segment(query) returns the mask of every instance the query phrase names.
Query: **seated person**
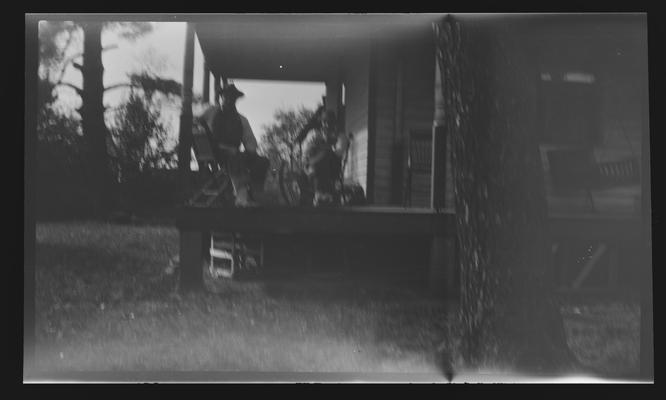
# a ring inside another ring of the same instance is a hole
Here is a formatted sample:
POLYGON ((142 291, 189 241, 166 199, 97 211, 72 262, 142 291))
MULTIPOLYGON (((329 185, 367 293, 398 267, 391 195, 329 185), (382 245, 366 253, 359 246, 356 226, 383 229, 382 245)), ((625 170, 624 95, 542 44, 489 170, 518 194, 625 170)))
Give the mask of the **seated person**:
POLYGON ((239 113, 236 107, 236 100, 245 95, 232 84, 221 88, 221 107, 215 106, 209 108, 198 119, 209 129, 214 148, 214 152, 218 161, 225 165, 231 180, 234 191, 236 206, 247 206, 256 205, 255 196, 263 192, 263 185, 269 166, 269 160, 257 154, 257 141, 246 117, 239 113), (245 152, 240 152, 241 143, 244 148, 245 152))
POLYGON ((336 185, 342 173, 342 160, 349 145, 348 137, 336 129, 336 116, 334 112, 329 110, 323 114, 320 121, 321 133, 319 136, 315 136, 309 143, 305 152, 306 156, 306 172, 312 179, 315 193, 314 198, 314 205, 320 205, 331 204, 335 202, 334 197, 336 190, 336 185))

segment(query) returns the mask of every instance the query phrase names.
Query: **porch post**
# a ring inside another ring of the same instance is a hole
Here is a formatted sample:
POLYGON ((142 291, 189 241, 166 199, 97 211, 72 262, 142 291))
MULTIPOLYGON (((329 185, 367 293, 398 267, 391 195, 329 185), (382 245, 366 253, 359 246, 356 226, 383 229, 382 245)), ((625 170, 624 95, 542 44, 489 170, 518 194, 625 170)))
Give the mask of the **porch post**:
POLYGON ((206 245, 206 235, 201 231, 190 228, 180 229, 180 291, 198 290, 203 288, 203 250, 206 245))
POLYGON ((203 83, 203 100, 205 103, 209 103, 210 99, 210 70, 207 63, 204 60, 203 83))
POLYGON ((194 31, 191 24, 187 22, 184 61, 183 83, 182 92, 182 106, 180 119, 178 153, 178 169, 183 173, 190 171, 190 157, 193 138, 192 137, 192 95, 193 75, 194 53, 194 31))
POLYGON ((406 167, 405 162, 406 149, 403 131, 404 91, 404 83, 403 60, 400 56, 395 62, 396 67, 395 72, 395 77, 396 85, 395 92, 394 125, 393 139, 391 159, 392 159, 392 182, 391 203, 399 205, 406 205, 406 190, 411 190, 411 188, 406 188, 405 175, 404 171, 406 167))
POLYGON ((368 204, 375 204, 376 168, 376 162, 377 134, 376 129, 377 123, 376 119, 377 111, 377 72, 378 68, 377 53, 376 45, 371 42, 369 50, 368 75, 368 102, 367 125, 367 137, 366 178, 366 200, 368 204))
POLYGON ((220 105, 220 92, 221 88, 220 83, 220 78, 219 74, 214 74, 214 89, 215 101, 214 101, 216 105, 220 105))
POLYGON ((326 93, 326 110, 335 112, 335 114, 339 121, 341 111, 342 99, 342 82, 338 79, 333 79, 325 81, 326 93))

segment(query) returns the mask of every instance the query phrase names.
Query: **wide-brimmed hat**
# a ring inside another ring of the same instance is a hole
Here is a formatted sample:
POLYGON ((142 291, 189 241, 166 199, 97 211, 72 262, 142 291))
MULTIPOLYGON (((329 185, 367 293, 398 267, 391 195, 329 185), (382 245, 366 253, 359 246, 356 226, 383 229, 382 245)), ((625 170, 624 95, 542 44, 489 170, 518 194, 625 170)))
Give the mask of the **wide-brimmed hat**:
POLYGON ((223 95, 227 96, 231 96, 235 98, 238 98, 244 96, 244 93, 238 90, 234 84, 228 84, 230 85, 223 86, 221 89, 220 93, 223 95))

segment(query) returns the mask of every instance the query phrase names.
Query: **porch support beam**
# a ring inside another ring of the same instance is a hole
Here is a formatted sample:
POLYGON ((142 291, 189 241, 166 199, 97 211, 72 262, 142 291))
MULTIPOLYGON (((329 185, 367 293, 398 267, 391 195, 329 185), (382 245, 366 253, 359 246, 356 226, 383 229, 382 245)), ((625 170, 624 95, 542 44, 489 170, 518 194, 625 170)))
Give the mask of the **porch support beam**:
POLYGON ((203 290, 203 263, 205 259, 204 252, 209 239, 204 231, 196 229, 186 229, 180 231, 180 285, 179 290, 182 292, 203 290))
POLYGON ((341 114, 342 100, 342 84, 341 80, 336 78, 336 79, 327 80, 325 83, 326 91, 326 111, 333 111, 338 119, 338 129, 340 129, 339 119, 341 114))
POLYGON ((203 83, 203 100, 205 103, 209 103, 210 99, 210 70, 208 65, 204 60, 203 83))
POLYGON ((376 105, 377 101, 376 97, 377 79, 377 55, 376 44, 372 43, 370 47, 369 55, 368 88, 367 141, 367 156, 366 179, 367 183, 366 188, 366 202, 373 205, 375 201, 375 183, 376 167, 375 163, 376 157, 376 141, 377 135, 376 128, 377 124, 376 118, 377 114, 376 105))
POLYGON ((405 142, 403 132, 403 126, 404 92, 403 88, 404 84, 403 61, 400 56, 395 62, 396 67, 395 74, 396 84, 395 93, 394 126, 392 156, 392 175, 393 179, 392 186, 391 202, 394 204, 405 204, 406 195, 405 190, 411 190, 411 188, 406 188, 405 175, 404 171, 405 167, 405 142))
POLYGON ((187 172, 190 170, 191 150, 193 140, 192 135, 192 95, 193 75, 194 53, 194 30, 191 23, 187 23, 186 32, 182 94, 182 106, 180 118, 178 153, 178 169, 182 172, 187 172))
POLYGON ((214 103, 217 105, 221 104, 220 103, 220 92, 221 88, 220 83, 220 78, 219 74, 214 74, 214 92, 215 98, 214 103))

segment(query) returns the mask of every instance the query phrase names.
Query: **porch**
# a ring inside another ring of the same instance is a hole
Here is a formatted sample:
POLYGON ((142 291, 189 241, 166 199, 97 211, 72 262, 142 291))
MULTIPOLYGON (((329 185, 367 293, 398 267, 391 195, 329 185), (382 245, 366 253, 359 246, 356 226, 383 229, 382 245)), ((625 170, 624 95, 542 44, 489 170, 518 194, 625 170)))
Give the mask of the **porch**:
MULTIPOLYGON (((190 249, 191 265, 197 267, 202 231, 221 228, 277 234, 318 233, 351 235, 361 233, 380 235, 402 233, 425 235, 434 243, 431 256, 432 287, 451 285, 442 278, 454 276, 454 200, 451 182, 451 143, 442 122, 444 108, 431 24, 443 15, 328 15, 228 15, 193 25, 206 61, 205 80, 254 79, 317 81, 326 83, 326 107, 340 115, 339 128, 353 136, 345 177, 362 185, 370 203, 368 207, 339 209, 263 208, 255 210, 182 208, 178 218, 183 234, 181 245, 190 249), (411 169, 416 136, 424 138, 427 167, 413 174, 411 169)), ((595 20, 589 25, 582 19, 572 24, 566 34, 551 20, 537 28, 525 23, 525 47, 531 55, 539 93, 538 133, 540 138, 554 257, 571 241, 594 242, 598 249, 567 286, 577 289, 606 256, 610 276, 617 276, 615 251, 626 241, 634 243, 640 235, 642 192, 641 180, 588 192, 583 188, 561 192, 554 186, 550 150, 585 148, 598 163, 613 163, 631 156, 641 164, 643 122, 642 89, 630 84, 645 71, 640 63, 643 33, 631 24, 595 20), (614 26, 612 35, 599 30, 605 23, 614 26), (589 209, 590 194, 597 209, 589 209)), ((564 180, 575 180, 577 172, 574 168, 564 180)))

